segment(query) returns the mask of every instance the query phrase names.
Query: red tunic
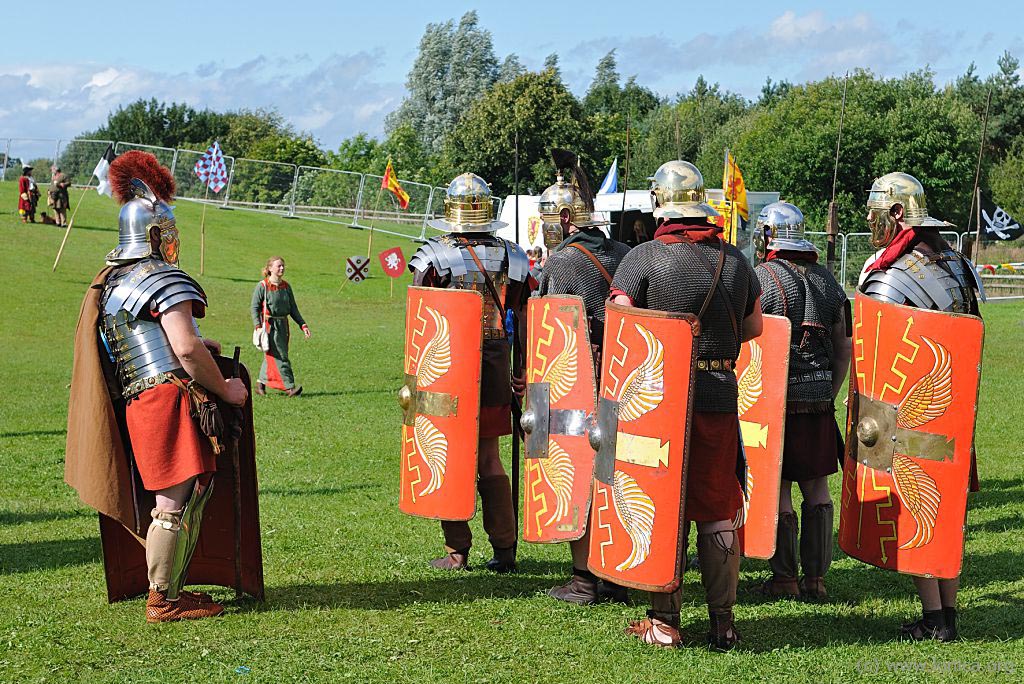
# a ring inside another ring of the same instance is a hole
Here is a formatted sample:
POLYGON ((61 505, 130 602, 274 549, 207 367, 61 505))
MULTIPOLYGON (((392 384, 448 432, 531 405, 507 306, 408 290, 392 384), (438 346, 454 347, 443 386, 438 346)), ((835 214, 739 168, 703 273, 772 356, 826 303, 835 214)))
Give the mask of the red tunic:
POLYGON ((692 416, 686 490, 685 517, 686 521, 709 522, 733 519, 742 504, 742 492, 737 475, 737 461, 739 453, 739 422, 737 413, 694 412, 692 416))
POLYGON ((126 411, 126 419, 133 453, 145 488, 150 491, 165 489, 186 481, 193 477, 216 471, 216 460, 209 439, 204 436, 190 414, 189 400, 176 385, 168 383, 145 390, 129 402, 126 411))
POLYGON ((35 211, 32 204, 30 192, 31 186, 31 182, 28 176, 20 176, 18 182, 18 191, 19 195, 18 202, 18 211, 28 213, 35 211), (22 195, 30 196, 28 200, 24 199, 22 195))

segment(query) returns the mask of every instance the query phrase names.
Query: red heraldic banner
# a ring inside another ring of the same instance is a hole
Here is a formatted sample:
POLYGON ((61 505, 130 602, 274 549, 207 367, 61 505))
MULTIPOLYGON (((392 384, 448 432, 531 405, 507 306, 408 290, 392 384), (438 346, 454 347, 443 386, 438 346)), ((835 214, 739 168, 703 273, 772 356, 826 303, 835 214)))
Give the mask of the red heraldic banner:
POLYGON ((407 298, 404 371, 406 379, 398 397, 403 410, 401 474, 399 500, 400 510, 410 515, 443 520, 468 520, 474 516, 476 501, 476 485, 479 432, 483 305, 482 295, 475 291, 409 287, 407 298))
POLYGON ((983 321, 974 316, 925 310, 876 301, 858 292, 854 305, 853 356, 851 366, 847 448, 842 485, 839 544, 844 552, 868 564, 912 575, 950 579, 958 576, 962 562, 967 493, 969 487, 984 332, 983 321))
POLYGON ((523 525, 523 539, 536 544, 577 540, 585 533, 591 498, 595 454, 590 444, 586 429, 596 407, 596 380, 586 312, 581 298, 574 296, 546 296, 530 298, 528 306, 528 339, 526 365, 527 404, 522 423, 525 433, 525 485, 523 525))
POLYGON ((695 316, 632 308, 608 303, 598 413, 591 439, 597 450, 588 566, 596 575, 622 585, 657 592, 670 592, 679 586, 685 560, 685 528, 684 517, 687 452, 695 361, 694 340, 698 327, 695 316))
POLYGON ((764 327, 760 336, 743 344, 736 368, 738 383, 738 409, 742 439, 747 465, 743 507, 738 511, 735 525, 739 533, 741 552, 746 557, 768 559, 774 555, 777 529, 786 411, 791 324, 787 317, 763 315, 764 327))

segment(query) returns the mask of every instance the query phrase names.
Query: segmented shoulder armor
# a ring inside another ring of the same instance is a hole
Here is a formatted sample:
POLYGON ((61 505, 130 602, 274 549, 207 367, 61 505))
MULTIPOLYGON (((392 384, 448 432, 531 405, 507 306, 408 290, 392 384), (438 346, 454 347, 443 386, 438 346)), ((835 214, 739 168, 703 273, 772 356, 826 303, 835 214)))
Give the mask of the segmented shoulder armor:
POLYGON ((928 309, 961 313, 974 312, 976 296, 984 302, 985 297, 983 287, 971 262, 953 249, 948 249, 934 254, 928 254, 915 250, 900 258, 888 269, 868 273, 860 287, 861 291, 876 299, 928 309))
POLYGON ((145 259, 128 266, 117 269, 108 277, 101 300, 100 336, 109 356, 116 366, 116 376, 126 394, 130 387, 139 387, 138 383, 159 374, 179 370, 181 366, 161 325, 150 317, 141 315, 149 309, 162 313, 180 302, 197 301, 205 306, 208 300, 200 285, 185 272, 176 267, 157 259, 145 259))

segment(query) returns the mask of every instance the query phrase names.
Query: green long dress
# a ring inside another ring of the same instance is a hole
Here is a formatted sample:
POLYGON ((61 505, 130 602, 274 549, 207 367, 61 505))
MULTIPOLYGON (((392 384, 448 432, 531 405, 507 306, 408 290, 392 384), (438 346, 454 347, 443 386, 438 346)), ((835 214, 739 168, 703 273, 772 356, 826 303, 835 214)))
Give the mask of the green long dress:
POLYGON ((254 327, 263 326, 269 336, 269 349, 265 354, 259 377, 259 382, 269 387, 281 390, 293 390, 296 385, 293 371, 288 355, 290 333, 288 319, 289 315, 301 328, 305 328, 306 324, 299 311, 290 285, 284 280, 277 284, 271 283, 268 277, 257 284, 253 294, 251 306, 254 327), (264 313, 264 303, 266 307, 266 317, 264 313))

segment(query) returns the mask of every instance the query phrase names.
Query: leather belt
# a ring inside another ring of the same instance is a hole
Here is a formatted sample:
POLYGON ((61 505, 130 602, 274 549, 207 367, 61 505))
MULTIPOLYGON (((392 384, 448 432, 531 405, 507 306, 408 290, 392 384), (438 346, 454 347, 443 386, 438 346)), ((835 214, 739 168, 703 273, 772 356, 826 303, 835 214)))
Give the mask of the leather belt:
POLYGON ((159 385, 173 382, 174 379, 185 380, 189 380, 190 376, 182 369, 177 369, 170 372, 162 372, 155 375, 136 380, 130 383, 123 389, 122 394, 124 399, 129 400, 137 396, 146 390, 159 385))
POLYGON ((799 374, 797 375, 790 375, 788 379, 788 384, 792 385, 806 382, 827 381, 831 382, 833 375, 831 370, 826 371, 817 371, 799 374))
POLYGON ((503 339, 507 337, 507 336, 504 330, 497 328, 488 327, 483 329, 483 339, 488 340, 503 339))
POLYGON ((733 359, 699 359, 697 362, 697 370, 704 371, 729 371, 733 370, 735 362, 733 359))

